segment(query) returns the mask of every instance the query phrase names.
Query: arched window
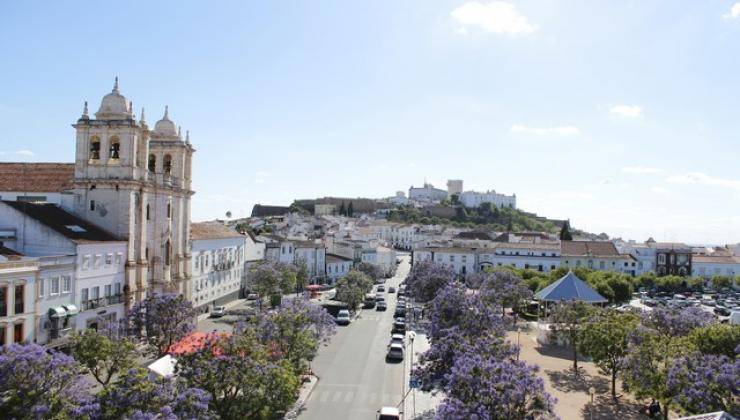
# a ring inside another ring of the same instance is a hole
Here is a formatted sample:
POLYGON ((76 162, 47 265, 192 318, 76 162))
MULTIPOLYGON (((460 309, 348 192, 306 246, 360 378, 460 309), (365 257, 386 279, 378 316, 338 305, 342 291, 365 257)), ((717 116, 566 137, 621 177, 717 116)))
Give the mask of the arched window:
POLYGON ((163 167, 164 173, 168 175, 171 173, 172 165, 172 160, 171 155, 167 154, 164 156, 163 163, 163 167))
POLYGON ((110 138, 109 157, 112 159, 119 159, 120 157, 120 142, 118 136, 114 136, 110 138))
POLYGON ((156 164, 156 158, 154 154, 150 154, 148 160, 148 168, 149 172, 155 172, 156 164))
POLYGON ((150 220, 150 204, 147 204, 146 207, 146 220, 150 220))
POLYGON ((90 159, 92 160, 96 160, 100 159, 100 139, 95 136, 91 138, 90 143, 90 159))

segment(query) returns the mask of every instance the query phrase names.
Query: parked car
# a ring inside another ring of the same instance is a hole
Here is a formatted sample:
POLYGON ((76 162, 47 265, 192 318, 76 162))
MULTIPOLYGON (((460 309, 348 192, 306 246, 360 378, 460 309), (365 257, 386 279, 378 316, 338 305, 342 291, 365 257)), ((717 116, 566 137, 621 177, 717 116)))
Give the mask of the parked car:
POLYGON ((391 339, 389 346, 394 343, 404 345, 405 343, 405 335, 403 334, 392 334, 391 339))
POLYGON ((249 300, 258 300, 260 297, 258 293, 257 293, 252 292, 248 293, 246 297, 248 301, 249 300))
POLYGON ((350 323, 350 314, 348 310, 346 309, 341 309, 338 313, 338 314, 336 318, 336 323, 339 325, 349 325, 350 323))
POLYGON ((399 317, 405 317, 406 313, 406 309, 403 307, 396 307, 395 311, 394 312, 394 318, 399 317))
POLYGON ((376 420, 400 420, 401 418, 399 409, 395 407, 383 407, 377 411, 376 420))
POLYGON ((395 287, 391 287, 393 286, 389 287, 388 292, 389 293, 395 293, 396 291, 395 287))
POLYGON ((378 285, 377 290, 377 292, 385 292, 385 286, 381 284, 382 285, 378 285))
POLYGON ((393 360, 398 361, 402 361, 404 358, 404 350, 401 344, 394 343, 389 346, 388 351, 386 355, 386 360, 389 361, 393 360))
POLYGON ((394 320, 392 331, 392 333, 404 333, 405 335, 406 330, 406 326, 405 322, 395 321, 394 320))
POLYGON ((226 307, 224 306, 215 306, 211 312, 210 317, 215 318, 223 317, 225 315, 226 311, 226 307))
POLYGON ((382 301, 377 302, 376 306, 376 310, 379 311, 386 311, 387 309, 387 305, 385 301, 384 300, 382 301))

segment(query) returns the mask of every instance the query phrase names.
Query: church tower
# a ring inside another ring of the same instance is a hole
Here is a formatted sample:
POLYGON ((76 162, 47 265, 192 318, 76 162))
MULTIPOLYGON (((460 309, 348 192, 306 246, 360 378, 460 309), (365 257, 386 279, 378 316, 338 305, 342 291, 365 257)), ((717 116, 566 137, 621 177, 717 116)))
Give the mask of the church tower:
POLYGON ((165 109, 165 116, 155 126, 154 131, 150 131, 145 121, 143 108, 138 122, 135 117, 132 104, 120 93, 117 77, 112 92, 104 96, 94 119, 89 117, 86 102, 82 117, 72 126, 76 129, 75 191, 75 213, 128 241, 125 291, 128 304, 140 301, 151 293, 174 292, 190 297, 190 256, 189 247, 191 180, 191 161, 194 150, 188 141, 183 141, 165 109))

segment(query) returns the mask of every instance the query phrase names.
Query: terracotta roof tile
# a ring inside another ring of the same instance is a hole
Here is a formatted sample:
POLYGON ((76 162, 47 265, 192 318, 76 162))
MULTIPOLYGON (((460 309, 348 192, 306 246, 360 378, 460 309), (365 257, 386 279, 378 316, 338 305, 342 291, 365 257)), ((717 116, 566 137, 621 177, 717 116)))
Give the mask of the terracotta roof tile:
POLYGON ((232 229, 218 222, 203 222, 199 223, 191 223, 191 239, 194 240, 218 239, 225 238, 242 237, 245 236, 232 229))
POLYGON ((612 242, 606 241, 561 241, 561 254, 564 256, 584 256, 588 255, 595 256, 620 256, 620 255, 616 247, 612 242))
POLYGON ((0 191, 9 191, 16 192, 20 191, 35 192, 59 192, 73 188, 74 172, 74 163, 24 163, 0 162, 0 191))

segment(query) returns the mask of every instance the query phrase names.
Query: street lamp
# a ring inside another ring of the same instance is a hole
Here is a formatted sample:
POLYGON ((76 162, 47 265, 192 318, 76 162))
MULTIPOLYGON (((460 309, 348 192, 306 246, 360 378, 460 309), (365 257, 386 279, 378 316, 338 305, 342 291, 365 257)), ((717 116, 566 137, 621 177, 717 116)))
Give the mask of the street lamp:
POLYGON ((593 414, 594 396, 596 391, 594 387, 590 387, 588 390, 588 391, 590 395, 591 402, 590 403, 590 420, 593 420, 593 414))
MULTIPOLYGON (((415 336, 416 335, 414 331, 410 331, 409 335, 411 342, 411 364, 409 377, 410 375, 410 378, 413 372, 414 360, 414 346, 413 348, 415 336)), ((412 392, 413 410, 413 417, 411 418, 416 418, 415 401, 415 388, 412 392)))

